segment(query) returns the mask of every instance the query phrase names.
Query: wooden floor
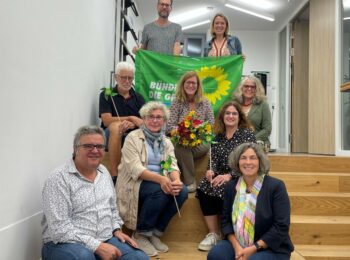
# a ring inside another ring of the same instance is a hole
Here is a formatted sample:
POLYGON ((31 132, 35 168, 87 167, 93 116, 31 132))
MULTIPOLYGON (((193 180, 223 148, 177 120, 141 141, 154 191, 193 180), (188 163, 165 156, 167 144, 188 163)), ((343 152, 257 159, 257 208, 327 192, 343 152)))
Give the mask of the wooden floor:
MULTIPOLYGON (((271 175, 283 180, 287 187, 291 203, 292 212, 290 234, 295 248, 291 260, 297 260, 305 259, 310 260, 339 260, 350 259, 350 158, 319 156, 296 156, 270 155, 271 165, 271 175)), ((175 216, 170 223, 167 231, 164 235, 164 241, 170 246, 170 252, 160 254, 152 259, 178 259, 199 260, 206 259, 207 253, 197 250, 198 243, 202 240, 207 232, 197 199, 191 194, 181 210, 182 217, 175 216)), ((197 182, 201 179, 207 165, 207 157, 196 161, 196 176, 197 182)))

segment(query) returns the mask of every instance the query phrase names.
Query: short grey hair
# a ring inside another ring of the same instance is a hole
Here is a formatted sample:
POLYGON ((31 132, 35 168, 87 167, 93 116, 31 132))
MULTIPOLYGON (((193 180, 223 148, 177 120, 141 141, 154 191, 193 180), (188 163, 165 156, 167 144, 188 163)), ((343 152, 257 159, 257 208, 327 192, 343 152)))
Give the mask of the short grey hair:
POLYGON ((132 66, 132 64, 128 62, 122 61, 123 62, 119 62, 116 66, 115 74, 118 75, 119 75, 119 73, 123 70, 132 71, 133 75, 135 72, 135 68, 133 64, 132 66))
POLYGON ((143 105, 139 112, 141 117, 141 118, 145 119, 146 117, 151 115, 152 111, 157 110, 162 110, 164 115, 164 120, 167 121, 168 121, 169 117, 169 111, 166 106, 162 103, 158 101, 151 101, 143 105))
POLYGON ((250 148, 253 149, 257 156, 259 160, 259 164, 258 175, 266 174, 266 176, 269 172, 270 168, 270 164, 266 154, 265 153, 260 145, 255 143, 244 143, 240 145, 229 155, 228 164, 230 168, 240 175, 242 175, 242 173, 239 166, 239 161, 241 156, 244 152, 250 148))
POLYGON ((80 140, 82 136, 89 135, 97 134, 102 136, 104 144, 105 144, 106 140, 104 131, 101 127, 94 125, 86 125, 88 126, 83 126, 78 129, 74 136, 73 147, 74 150, 73 155, 73 159, 74 159, 76 154, 76 150, 80 144, 80 140))

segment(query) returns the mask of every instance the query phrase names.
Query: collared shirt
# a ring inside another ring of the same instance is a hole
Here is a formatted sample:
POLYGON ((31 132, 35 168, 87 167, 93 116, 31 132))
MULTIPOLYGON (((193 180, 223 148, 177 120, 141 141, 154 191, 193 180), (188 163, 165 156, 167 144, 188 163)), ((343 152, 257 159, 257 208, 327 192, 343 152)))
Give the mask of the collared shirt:
MULTIPOLYGON (((140 117, 139 111, 141 107, 145 104, 144 98, 138 93, 131 88, 129 92, 131 97, 125 98, 118 93, 118 89, 115 85, 114 92, 118 94, 110 98, 109 96, 107 101, 105 97, 103 90, 100 94, 99 101, 99 116, 104 113, 110 113, 113 117, 122 116, 120 117, 129 116, 135 116, 140 117), (115 110, 115 107, 118 111, 118 115, 115 110), (111 99, 113 99, 114 105, 111 99)), ((101 120, 101 126, 104 130, 106 127, 101 120)))
POLYGON ((123 222, 116 207, 116 196, 114 187, 109 173, 105 167, 101 164, 97 169, 97 175, 93 182, 87 179, 82 175, 77 170, 73 160, 71 158, 67 163, 53 171, 45 183, 42 194, 43 200, 43 209, 44 215, 42 220, 43 234, 43 242, 46 243, 51 241, 55 243, 79 243, 85 246, 93 252, 97 249, 101 242, 111 239, 113 230, 122 226, 123 222))

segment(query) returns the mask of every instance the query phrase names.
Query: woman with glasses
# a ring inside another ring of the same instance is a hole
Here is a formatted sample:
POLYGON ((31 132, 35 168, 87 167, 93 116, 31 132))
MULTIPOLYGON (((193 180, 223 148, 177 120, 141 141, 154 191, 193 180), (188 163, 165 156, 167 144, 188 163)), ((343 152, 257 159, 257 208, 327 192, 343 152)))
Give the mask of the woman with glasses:
POLYGON ((239 145, 246 142, 255 142, 255 137, 245 116, 239 104, 231 101, 223 105, 216 119, 214 127, 215 137, 214 142, 211 147, 211 156, 207 170, 197 189, 197 197, 199 200, 202 212, 209 232, 198 246, 198 250, 209 251, 221 238, 219 228, 219 216, 222 211, 225 184, 238 174, 228 166, 228 155, 239 145))
POLYGON ((268 152, 270 145, 269 137, 272 129, 271 114, 263 86, 261 82, 257 77, 253 76, 247 76, 242 79, 240 84, 236 90, 233 97, 242 107, 242 109, 245 114, 254 128, 254 133, 256 137, 258 143, 264 147, 265 152, 268 152))
POLYGON ((159 252, 166 252, 170 249, 160 239, 172 217, 177 213, 177 204, 180 209, 188 196, 187 191, 180 179, 180 174, 174 152, 174 148, 171 142, 165 135, 165 125, 169 117, 169 112, 163 103, 151 101, 145 104, 140 110, 140 114, 144 124, 138 129, 131 132, 126 138, 122 151, 122 158, 119 167, 116 189, 117 193, 117 200, 120 213, 126 227, 135 231, 133 237, 137 242, 140 248, 149 256, 155 256, 159 252), (171 162, 167 171, 163 171, 162 161, 168 161, 169 159, 171 162))
POLYGON ((239 146, 229 155, 229 166, 241 176, 232 180, 226 185, 224 199, 223 211, 221 221, 222 232, 225 238, 212 248, 207 257, 208 260, 227 260, 225 259, 250 260, 288 260, 294 248, 289 236, 290 216, 290 204, 285 185, 282 181, 268 175, 269 169, 269 162, 266 155, 258 144, 251 143, 244 143, 239 146))
MULTIPOLYGON (((241 43, 237 36, 229 36, 229 23, 227 18, 223 13, 219 13, 214 16, 211 25, 211 31, 212 39, 206 43, 204 50, 204 57, 211 56, 218 57, 232 55, 242 55, 242 48, 241 43)), ((245 56, 242 57, 245 59, 245 56)))
MULTIPOLYGON (((208 122, 212 125, 214 124, 214 114, 210 102, 204 95, 201 82, 196 72, 192 71, 187 71, 181 78, 177 85, 176 98, 172 103, 170 109, 170 118, 167 127, 167 132, 170 133, 172 129, 176 128, 178 125, 190 111, 195 111, 201 120, 208 122)), ((196 188, 195 175, 194 160, 207 154, 210 146, 202 144, 192 148, 183 146, 179 144, 175 144, 175 153, 183 178, 184 182, 187 187, 189 192, 195 192, 196 188)))

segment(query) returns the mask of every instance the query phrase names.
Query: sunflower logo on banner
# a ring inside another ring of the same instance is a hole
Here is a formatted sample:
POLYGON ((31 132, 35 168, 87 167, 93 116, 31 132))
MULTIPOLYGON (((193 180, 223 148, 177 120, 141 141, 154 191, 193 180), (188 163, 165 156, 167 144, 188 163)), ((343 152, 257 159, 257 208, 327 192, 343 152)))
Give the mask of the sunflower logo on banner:
POLYGON ((169 106, 175 97, 176 85, 182 75, 186 72, 192 70, 196 71, 203 84, 203 89, 206 96, 209 100, 213 108, 215 115, 223 103, 232 99, 232 94, 239 83, 242 74, 243 62, 241 55, 227 56, 218 58, 214 57, 206 57, 202 58, 166 55, 144 50, 138 50, 136 57, 135 88, 147 101, 153 100, 160 101, 169 106))

